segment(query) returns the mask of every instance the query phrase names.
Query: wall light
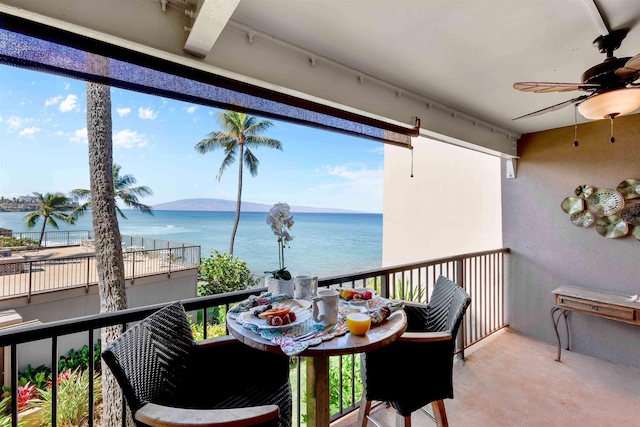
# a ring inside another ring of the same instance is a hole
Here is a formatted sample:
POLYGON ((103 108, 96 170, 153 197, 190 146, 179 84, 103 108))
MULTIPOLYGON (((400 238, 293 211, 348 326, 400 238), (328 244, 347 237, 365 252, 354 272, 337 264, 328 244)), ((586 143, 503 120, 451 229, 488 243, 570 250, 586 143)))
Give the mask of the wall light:
POLYGON ((578 105, 578 110, 582 116, 588 119, 598 120, 605 118, 612 118, 633 112, 640 107, 640 88, 623 88, 602 93, 589 98, 578 105))

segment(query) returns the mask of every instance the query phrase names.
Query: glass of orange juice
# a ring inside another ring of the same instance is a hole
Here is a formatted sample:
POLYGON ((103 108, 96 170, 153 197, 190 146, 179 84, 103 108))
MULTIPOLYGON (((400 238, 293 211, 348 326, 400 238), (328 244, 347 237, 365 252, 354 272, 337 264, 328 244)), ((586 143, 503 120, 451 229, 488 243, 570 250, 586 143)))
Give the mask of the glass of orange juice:
POLYGON ((365 300, 352 300, 348 303, 346 321, 347 327, 351 334, 361 336, 366 334, 370 328, 371 322, 369 311, 368 302, 365 300))

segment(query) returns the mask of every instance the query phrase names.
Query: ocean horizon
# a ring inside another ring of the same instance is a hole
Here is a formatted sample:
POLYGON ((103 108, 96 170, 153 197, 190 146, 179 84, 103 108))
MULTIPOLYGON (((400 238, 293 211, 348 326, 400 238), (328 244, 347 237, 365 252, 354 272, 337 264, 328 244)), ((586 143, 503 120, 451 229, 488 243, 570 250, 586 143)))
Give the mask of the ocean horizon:
MULTIPOLYGON (((285 250, 285 265, 293 275, 310 275, 326 277, 380 268, 382 257, 382 214, 368 213, 292 213, 295 222, 291 232, 293 239, 285 250)), ((153 216, 133 210, 123 210, 128 219, 118 218, 121 235, 160 239, 201 246, 201 256, 209 257, 214 249, 222 253, 228 253, 235 212, 154 210, 153 216)), ((278 240, 266 223, 266 212, 242 212, 235 240, 233 255, 246 263, 253 275, 260 275, 278 268, 278 240)), ((30 231, 40 232, 42 218, 35 227, 27 230, 23 218, 28 212, 0 212, 0 228, 6 228, 18 232, 30 231)), ((76 231, 93 230, 90 211, 73 225, 58 221, 60 231, 71 230, 76 231)), ((45 231, 57 231, 48 224, 45 231)))

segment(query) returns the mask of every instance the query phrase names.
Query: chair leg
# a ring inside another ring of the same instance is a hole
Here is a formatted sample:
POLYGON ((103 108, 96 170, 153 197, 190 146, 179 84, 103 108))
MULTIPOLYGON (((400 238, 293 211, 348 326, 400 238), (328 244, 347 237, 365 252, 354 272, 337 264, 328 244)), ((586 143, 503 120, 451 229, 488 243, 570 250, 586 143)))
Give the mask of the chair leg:
POLYGON ((411 427, 411 417, 410 415, 405 417, 396 412, 396 421, 395 426, 398 427, 411 427))
POLYGON ((372 401, 367 401, 364 397, 361 400, 359 409, 357 425, 361 427, 366 427, 368 423, 368 419, 367 417, 370 413, 372 401))
POLYGON ((437 427, 448 427, 448 422, 445 409, 444 400, 440 400, 432 402, 432 408, 437 427))

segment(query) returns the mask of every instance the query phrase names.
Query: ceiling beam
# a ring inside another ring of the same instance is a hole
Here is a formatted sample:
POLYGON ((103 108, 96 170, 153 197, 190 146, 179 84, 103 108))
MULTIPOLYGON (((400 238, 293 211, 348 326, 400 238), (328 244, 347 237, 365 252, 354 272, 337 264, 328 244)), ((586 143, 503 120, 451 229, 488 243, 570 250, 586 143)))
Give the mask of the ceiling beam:
MULTIPOLYGON (((189 34, 186 42, 184 46, 184 51, 198 57, 202 58, 206 57, 214 45, 240 1, 241 0, 204 0, 200 3, 196 13, 193 25, 189 30, 189 34)), ((186 13, 191 14, 188 10, 186 13)))

